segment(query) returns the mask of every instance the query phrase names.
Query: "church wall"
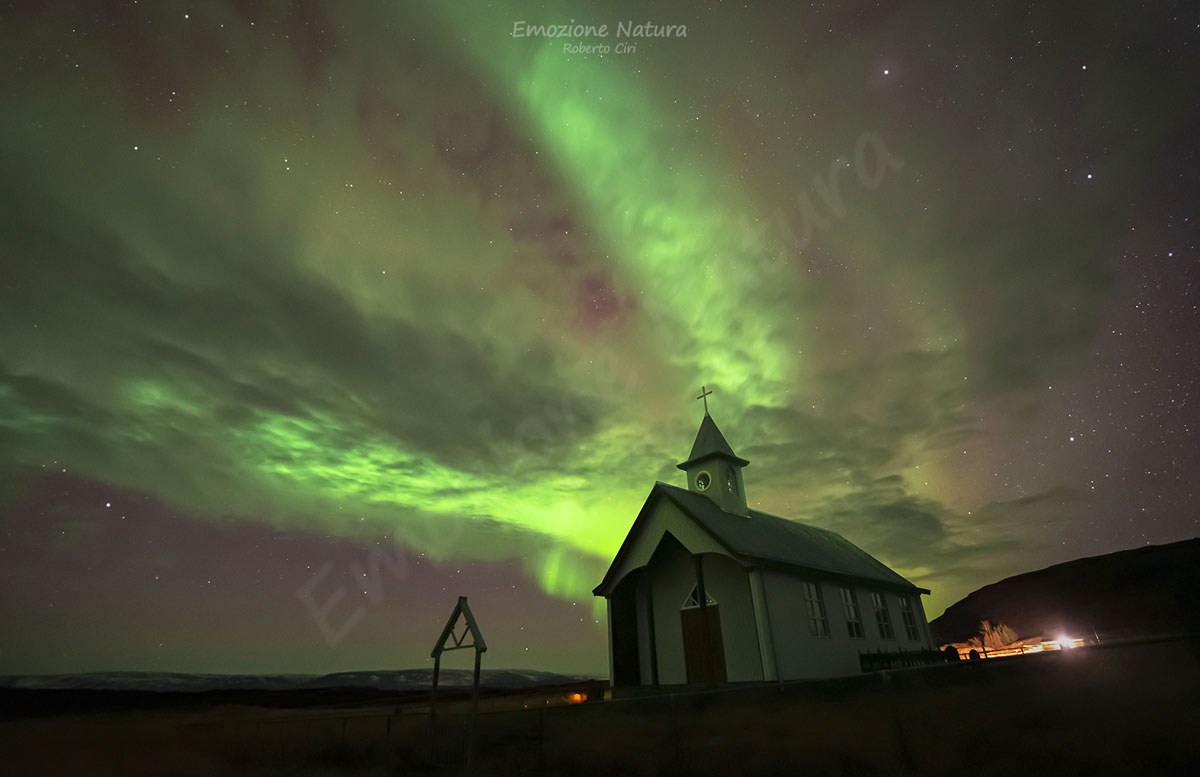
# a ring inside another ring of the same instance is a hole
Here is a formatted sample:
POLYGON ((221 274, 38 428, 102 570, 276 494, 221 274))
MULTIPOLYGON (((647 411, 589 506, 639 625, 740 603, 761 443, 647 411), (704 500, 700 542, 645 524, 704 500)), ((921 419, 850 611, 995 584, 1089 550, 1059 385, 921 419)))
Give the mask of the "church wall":
POLYGON ((859 641, 849 639, 844 620, 840 615, 840 602, 838 588, 826 582, 798 577, 781 572, 768 570, 764 572, 764 585, 775 645, 776 661, 780 678, 785 680, 839 676, 858 673, 860 669, 858 655, 859 641), (819 584, 830 628, 829 637, 817 637, 810 634, 804 596, 803 584, 807 579, 819 584))
POLYGON ((923 596, 914 593, 911 597, 917 617, 918 626, 922 639, 922 643, 925 648, 930 649, 936 648, 933 642, 932 634, 925 613, 923 601, 923 596))
POLYGON ((727 678, 730 683, 763 680, 762 663, 748 573, 744 567, 727 556, 706 553, 702 558, 706 591, 718 602, 727 678))
POLYGON ((881 638, 872 603, 871 592, 881 590, 862 585, 848 586, 855 592, 864 634, 862 639, 851 638, 841 599, 841 583, 802 577, 776 571, 766 571, 763 576, 776 651, 776 660, 781 679, 800 679, 839 676, 860 673, 859 651, 889 651, 925 649, 929 644, 929 631, 918 593, 909 594, 917 617, 919 640, 908 640, 905 632, 898 594, 883 591, 895 638, 890 640, 881 638), (805 580, 817 583, 820 589, 830 633, 828 637, 812 636, 809 626, 803 588, 805 580))
POLYGON ((929 630, 929 621, 925 619, 925 604, 921 595, 914 593, 906 596, 912 603, 913 614, 917 616, 917 632, 919 639, 914 642, 908 638, 904 631, 904 617, 900 613, 900 594, 888 594, 888 606, 895 613, 896 623, 900 626, 896 632, 896 642, 902 650, 930 650, 935 648, 934 638, 929 630))
POLYGON ((636 597, 639 670, 640 684, 645 685, 653 685, 653 653, 651 647, 651 626, 650 622, 652 615, 650 608, 650 582, 647 574, 637 573, 636 597))
POLYGON ((918 635, 918 639, 912 640, 908 639, 901 610, 901 595, 893 592, 884 592, 895 636, 895 640, 883 640, 878 636, 879 632, 873 609, 870 605, 871 588, 859 589, 860 606, 865 600, 866 604, 863 614, 870 649, 888 651, 927 649, 930 645, 928 626, 924 616, 923 606, 920 595, 916 592, 906 595, 913 605, 918 635))

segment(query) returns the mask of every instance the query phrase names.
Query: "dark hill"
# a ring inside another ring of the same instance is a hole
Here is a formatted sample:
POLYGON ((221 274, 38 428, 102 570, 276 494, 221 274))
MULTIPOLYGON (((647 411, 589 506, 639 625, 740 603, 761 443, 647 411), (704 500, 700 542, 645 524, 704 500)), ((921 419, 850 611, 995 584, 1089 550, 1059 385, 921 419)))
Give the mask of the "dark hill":
POLYGON ((1010 626, 1021 638, 1065 635, 1082 638, 1098 633, 1101 640, 1200 632, 1200 538, 1186 541, 1134 549, 1075 560, 1011 577, 977 590, 950 607, 930 624, 938 644, 960 642, 978 634, 980 622, 985 619, 1010 626))

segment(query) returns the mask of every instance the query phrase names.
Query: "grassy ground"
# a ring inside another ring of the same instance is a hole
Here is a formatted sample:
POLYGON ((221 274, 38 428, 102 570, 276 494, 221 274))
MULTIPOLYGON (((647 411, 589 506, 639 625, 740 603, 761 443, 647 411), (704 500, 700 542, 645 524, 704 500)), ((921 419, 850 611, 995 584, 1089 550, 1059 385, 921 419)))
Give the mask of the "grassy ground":
MULTIPOLYGON (((622 699, 604 703, 491 712, 480 716, 475 773, 487 775, 824 775, 830 777, 857 775, 1090 775, 1195 775, 1200 767, 1200 642, 1177 641, 1063 652, 859 676, 830 681, 622 699)), ((280 775, 382 775, 457 772, 460 768, 430 768, 426 715, 391 715, 392 707, 363 705, 341 709, 270 710, 227 705, 53 716, 0 722, 0 771, 16 775, 280 775)), ((441 761, 464 760, 466 720, 451 702, 442 721, 438 756, 441 761)))

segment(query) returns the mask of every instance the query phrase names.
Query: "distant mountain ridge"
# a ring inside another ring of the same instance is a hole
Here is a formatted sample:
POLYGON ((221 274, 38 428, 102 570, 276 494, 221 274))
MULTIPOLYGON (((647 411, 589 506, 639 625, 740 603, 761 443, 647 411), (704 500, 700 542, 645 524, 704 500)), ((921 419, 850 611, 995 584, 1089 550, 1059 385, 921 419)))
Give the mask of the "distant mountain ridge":
POLYGON ((1200 632, 1200 537, 1174 543, 1145 547, 1078 559, 1008 578, 976 590, 950 607, 930 624, 938 645, 963 641, 978 634, 981 620, 1008 625, 1020 638, 1069 636, 1116 639, 1200 632))
MULTIPOLYGON (((77 674, 0 676, 0 689, 51 690, 99 690, 177 692, 198 692, 240 690, 262 690, 275 691, 365 688, 389 691, 413 691, 431 688, 432 668, 342 672, 323 675, 288 674, 270 675, 236 675, 158 672, 94 672, 77 674)), ((510 669, 486 669, 481 671, 481 686, 496 689, 516 689, 569 684, 592 678, 532 670, 510 669)), ((469 687, 472 682, 472 670, 442 669, 439 675, 439 688, 469 687)))

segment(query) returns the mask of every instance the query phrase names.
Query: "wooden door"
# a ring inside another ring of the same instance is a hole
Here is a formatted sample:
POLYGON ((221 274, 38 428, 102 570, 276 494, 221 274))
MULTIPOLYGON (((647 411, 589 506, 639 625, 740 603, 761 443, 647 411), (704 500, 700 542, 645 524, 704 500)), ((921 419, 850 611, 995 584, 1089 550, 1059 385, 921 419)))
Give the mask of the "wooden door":
POLYGON ((726 672, 719 612, 718 606, 714 604, 703 608, 698 607, 681 610, 681 616, 685 657, 686 678, 688 684, 716 684, 726 682, 726 672))

